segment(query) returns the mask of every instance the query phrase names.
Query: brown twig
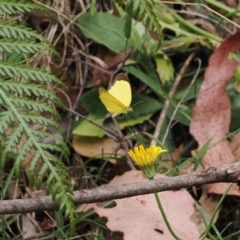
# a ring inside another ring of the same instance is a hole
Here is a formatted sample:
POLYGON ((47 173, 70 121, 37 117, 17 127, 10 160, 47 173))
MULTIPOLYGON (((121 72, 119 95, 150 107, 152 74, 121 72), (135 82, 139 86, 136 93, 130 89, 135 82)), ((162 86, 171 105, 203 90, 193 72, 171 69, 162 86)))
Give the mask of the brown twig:
MULTIPOLYGON (((167 99, 164 104, 163 108, 160 114, 159 119, 154 132, 152 142, 151 140, 151 145, 155 145, 156 144, 156 140, 159 138, 161 129, 169 107, 170 103, 167 99)), ((187 69, 190 63, 195 55, 195 52, 193 52, 187 59, 184 64, 176 78, 176 79, 169 93, 169 98, 172 98, 176 91, 177 87, 179 84, 181 80, 183 75, 187 69)))
MULTIPOLYGON (((76 204, 89 203, 99 202, 109 200, 125 198, 134 196, 147 194, 171 190, 175 190, 188 187, 220 182, 240 182, 240 161, 236 161, 238 162, 224 164, 214 167, 209 168, 201 171, 174 177, 156 179, 156 180, 140 182, 125 185, 106 187, 88 190, 75 191, 74 196, 74 200, 76 204)), ((58 206, 52 201, 50 196, 43 196, 38 198, 32 199, 26 199, 6 200, 0 201, 0 214, 11 214, 58 209, 58 206)))
POLYGON ((127 141, 125 137, 121 131, 118 123, 116 119, 114 118, 112 118, 114 123, 116 127, 116 132, 118 135, 118 137, 120 140, 121 145, 124 150, 126 154, 126 159, 127 163, 129 166, 131 170, 135 170, 136 168, 133 163, 129 155, 128 154, 129 146, 127 141))

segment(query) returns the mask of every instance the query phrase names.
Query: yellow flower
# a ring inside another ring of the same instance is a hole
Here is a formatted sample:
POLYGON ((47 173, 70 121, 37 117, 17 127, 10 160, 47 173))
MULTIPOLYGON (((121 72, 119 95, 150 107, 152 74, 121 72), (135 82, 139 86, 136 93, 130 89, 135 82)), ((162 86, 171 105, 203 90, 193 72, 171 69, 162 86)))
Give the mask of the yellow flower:
POLYGON ((153 178, 155 174, 154 164, 160 154, 167 151, 167 150, 160 148, 162 147, 156 146, 150 146, 149 148, 145 148, 143 147, 145 146, 141 145, 137 147, 136 146, 133 150, 129 150, 128 153, 136 165, 138 165, 143 171, 146 177, 151 178, 153 178))

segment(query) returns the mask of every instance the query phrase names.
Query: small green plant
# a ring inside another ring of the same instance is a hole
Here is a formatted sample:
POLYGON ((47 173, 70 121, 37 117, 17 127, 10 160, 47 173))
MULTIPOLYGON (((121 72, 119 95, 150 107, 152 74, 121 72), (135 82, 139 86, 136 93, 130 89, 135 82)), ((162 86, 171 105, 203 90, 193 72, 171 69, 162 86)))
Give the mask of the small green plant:
POLYGON ((56 77, 47 71, 29 66, 28 60, 33 58, 37 55, 46 53, 46 51, 55 52, 49 41, 33 30, 23 25, 8 20, 9 15, 17 14, 30 11, 33 9, 45 10, 40 6, 20 0, 0 0, 0 15, 2 16, 0 22, 0 49, 2 56, 0 63, 0 113, 1 159, 1 169, 10 158, 14 160, 14 171, 17 177, 21 176, 23 163, 32 154, 29 166, 27 172, 30 185, 40 187, 45 184, 46 193, 52 195, 53 200, 60 205, 60 210, 64 210, 73 227, 75 220, 75 207, 73 203, 71 183, 67 168, 63 163, 68 161, 68 157, 69 151, 64 141, 62 129, 58 122, 59 116, 54 107, 55 104, 61 105, 60 101, 51 89, 53 85, 62 85, 61 81, 56 77), (46 129, 52 127, 63 136, 61 137, 54 135, 46 129), (36 166, 41 162, 41 169, 36 172, 36 166), (49 138, 51 143, 45 143, 43 139, 49 138))
MULTIPOLYGON (((152 30, 157 33, 158 37, 158 48, 160 47, 162 40, 162 29, 161 25, 158 20, 156 15, 153 10, 154 2, 153 0, 127 0, 125 9, 126 13, 125 22, 126 20, 125 27, 125 36, 128 40, 129 39, 131 30, 131 26, 132 18, 137 14, 140 21, 142 21, 144 25, 149 24, 149 29, 152 30)), ((119 5, 121 5, 122 1, 120 0, 113 0, 119 5)))

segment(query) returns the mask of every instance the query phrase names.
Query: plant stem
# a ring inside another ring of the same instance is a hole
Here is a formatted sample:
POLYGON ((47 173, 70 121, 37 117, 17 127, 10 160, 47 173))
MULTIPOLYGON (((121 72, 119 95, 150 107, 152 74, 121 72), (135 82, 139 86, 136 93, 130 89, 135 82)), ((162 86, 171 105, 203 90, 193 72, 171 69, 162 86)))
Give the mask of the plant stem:
POLYGON ((180 240, 181 240, 174 232, 171 227, 169 223, 166 215, 162 206, 158 193, 154 193, 158 206, 163 218, 166 225, 169 231, 175 239, 180 240))

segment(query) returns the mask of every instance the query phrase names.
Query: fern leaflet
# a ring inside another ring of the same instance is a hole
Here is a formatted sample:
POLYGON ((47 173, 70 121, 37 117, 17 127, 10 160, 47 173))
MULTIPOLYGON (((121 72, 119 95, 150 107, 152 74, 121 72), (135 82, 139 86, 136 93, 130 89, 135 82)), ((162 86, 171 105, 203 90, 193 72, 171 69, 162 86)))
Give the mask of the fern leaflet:
MULTIPOLYGON (((63 86, 62 82, 56 77, 46 71, 28 66, 23 60, 41 52, 47 52, 56 53, 49 41, 35 31, 23 25, 13 22, 5 20, 0 20, 0 51, 4 57, 0 64, 0 128, 1 142, 3 149, 1 158, 3 163, 7 161, 10 157, 14 159, 14 171, 19 178, 23 169, 26 171, 31 185, 35 185, 39 187, 45 185, 48 194, 51 194, 53 199, 60 205, 60 209, 64 210, 66 215, 70 218, 71 226, 74 226, 75 220, 75 208, 72 197, 73 193, 67 167, 64 165, 63 160, 68 161, 69 151, 64 141, 62 128, 58 122, 59 116, 54 107, 55 104, 62 105, 60 101, 51 90, 45 86, 56 85, 63 86), (47 130, 53 128, 55 132, 59 132, 57 136, 47 130), (61 160, 57 157, 61 156, 61 160)), ((32 3, 28 3, 24 0, 0 0, 0 15, 4 15, 4 19, 8 19, 6 15, 29 12, 35 9, 45 10, 40 6, 32 3)))

